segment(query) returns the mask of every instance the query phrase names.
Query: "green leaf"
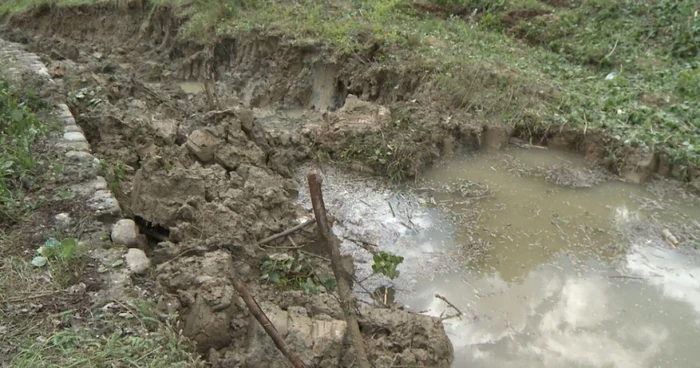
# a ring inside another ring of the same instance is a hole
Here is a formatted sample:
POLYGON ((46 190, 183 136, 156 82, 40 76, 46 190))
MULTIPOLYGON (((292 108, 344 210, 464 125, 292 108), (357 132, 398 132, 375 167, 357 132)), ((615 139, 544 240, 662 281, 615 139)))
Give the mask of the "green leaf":
POLYGON ((34 266, 37 267, 41 267, 45 266, 48 262, 48 260, 46 257, 42 256, 37 256, 33 258, 30 263, 34 266))

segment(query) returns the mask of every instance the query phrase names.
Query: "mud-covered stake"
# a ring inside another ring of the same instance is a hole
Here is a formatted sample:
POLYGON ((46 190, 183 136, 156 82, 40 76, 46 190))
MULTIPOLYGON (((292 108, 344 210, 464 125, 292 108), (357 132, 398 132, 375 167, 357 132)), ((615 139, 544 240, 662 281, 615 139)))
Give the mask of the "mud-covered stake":
POLYGON ((269 319, 264 313, 258 304, 249 292, 245 285, 234 272, 232 276, 232 284, 251 312, 256 319, 271 338, 280 351, 292 364, 296 368, 305 368, 303 361, 291 350, 269 319))
POLYGON ((371 366, 368 360, 363 340, 355 312, 355 301, 348 283, 348 277, 343 268, 339 248, 339 239, 333 234, 328 226, 326 211, 321 189, 322 179, 319 173, 316 169, 310 169, 307 175, 314 214, 316 219, 318 228, 326 243, 331 256, 331 265, 336 279, 343 312, 347 323, 347 327, 351 336, 351 340, 356 356, 359 368, 370 368, 371 366))

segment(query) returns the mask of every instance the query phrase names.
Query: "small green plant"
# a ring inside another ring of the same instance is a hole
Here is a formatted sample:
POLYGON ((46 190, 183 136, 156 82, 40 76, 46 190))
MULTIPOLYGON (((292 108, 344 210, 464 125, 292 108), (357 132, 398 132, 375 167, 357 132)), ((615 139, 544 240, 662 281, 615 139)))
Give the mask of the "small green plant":
POLYGON ((399 276, 400 272, 397 268, 404 260, 403 256, 398 256, 391 253, 380 251, 373 256, 373 262, 372 269, 375 274, 379 273, 384 275, 390 278, 390 279, 394 279, 399 276))
POLYGON ((0 78, 0 147, 3 147, 0 151, 0 222, 7 221, 16 221, 26 207, 25 199, 25 192, 32 189, 34 180, 45 165, 35 147, 37 142, 46 138, 55 126, 40 120, 33 110, 42 108, 31 90, 21 91, 10 86, 9 81, 0 78))
POLYGON ((112 165, 107 162, 103 160, 100 163, 103 177, 104 177, 108 184, 109 189, 114 193, 118 191, 122 182, 123 182, 126 177, 126 169, 123 163, 119 161, 112 165))
POLYGON ((54 238, 48 238, 44 245, 37 249, 37 255, 29 262, 34 266, 40 268, 48 266, 51 273, 55 280, 63 287, 71 285, 80 278, 84 265, 84 250, 76 238, 67 238, 59 241, 54 238))
POLYGON ((316 272, 317 266, 312 260, 302 254, 295 258, 285 253, 277 253, 267 256, 262 262, 261 267, 262 279, 266 281, 274 283, 281 288, 289 288, 302 290, 307 293, 319 293, 328 291, 335 287, 336 281, 332 276, 324 274, 320 274, 316 272))

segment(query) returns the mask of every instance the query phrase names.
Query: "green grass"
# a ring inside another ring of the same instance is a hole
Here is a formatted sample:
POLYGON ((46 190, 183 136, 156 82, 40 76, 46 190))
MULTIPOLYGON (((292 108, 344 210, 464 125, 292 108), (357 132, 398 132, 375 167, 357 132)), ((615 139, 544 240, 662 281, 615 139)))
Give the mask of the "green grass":
POLYGON ((648 2, 589 0, 571 1, 566 8, 555 8, 538 1, 435 1, 467 6, 481 5, 474 16, 467 19, 432 15, 411 6, 411 1, 385 0, 348 1, 343 8, 324 2, 308 0, 293 4, 262 2, 256 10, 241 10, 245 15, 231 15, 232 21, 218 23, 217 32, 226 33, 238 30, 275 29, 295 35, 329 40, 341 54, 359 54, 375 43, 382 45, 378 63, 389 65, 420 65, 431 71, 450 107, 476 119, 500 121, 516 125, 527 125, 532 131, 544 131, 553 125, 602 130, 624 145, 641 146, 668 153, 672 162, 698 164, 700 139, 700 23, 699 8, 694 1, 660 1, 652 6, 648 2), (538 9, 542 15, 508 24, 509 15, 523 9, 538 9), (611 81, 605 78, 613 71, 617 75, 611 81))
POLYGON ((37 149, 37 145, 47 138, 52 131, 56 130, 58 125, 41 120, 35 112, 46 107, 36 97, 32 90, 21 90, 11 87, 7 80, 0 78, 0 147, 4 147, 0 152, 0 223, 16 222, 29 209, 35 204, 25 200, 27 192, 37 188, 37 179, 47 166, 46 157, 42 150, 37 149))
MULTIPOLYGON (((643 147, 668 154, 671 163, 698 165, 700 160, 700 7, 694 0, 661 0, 657 1, 615 0, 350 0, 343 1, 285 0, 153 0, 156 5, 175 6, 188 20, 181 29, 182 37, 194 40, 214 40, 216 36, 253 31, 274 31, 294 40, 317 39, 332 45, 338 58, 362 56, 378 46, 371 69, 406 66, 429 72, 440 91, 445 107, 474 121, 499 121, 518 126, 536 135, 561 126, 592 132, 601 130, 620 146, 643 147), (611 80, 605 79, 611 72, 616 76, 611 80)), ((0 12, 27 10, 28 0, 13 0, 0 6, 0 12)), ((74 0, 58 2, 64 5, 74 4, 74 0)))
POLYGON ((87 317, 83 311, 69 310, 46 316, 9 319, 0 315, 0 324, 7 329, 0 337, 2 347, 11 348, 13 352, 12 356, 4 362, 8 367, 25 368, 66 367, 134 367, 155 368, 178 367, 204 367, 202 360, 190 353, 192 349, 175 330, 175 316, 162 316, 155 313, 155 305, 144 302, 129 304, 117 304, 115 311, 97 310, 87 317), (59 324, 53 329, 50 324, 59 324))
POLYGON ((61 175, 58 155, 52 150, 48 139, 51 132, 57 131, 59 125, 41 118, 49 105, 28 89, 0 78, 0 195, 0 365, 10 367, 112 367, 122 366, 145 367, 196 367, 204 365, 185 338, 175 332, 176 316, 164 316, 157 314, 155 306, 145 301, 138 301, 131 304, 116 302, 116 309, 105 310, 89 304, 94 300, 82 290, 74 294, 69 290, 84 283, 95 283, 95 273, 89 279, 85 277, 88 263, 92 262, 78 239, 83 232, 80 203, 76 202, 69 211, 75 224, 65 228, 52 228, 45 221, 56 212, 46 204, 72 199, 75 193, 60 191, 52 198, 42 200, 40 194, 51 193, 50 175, 61 175), (48 239, 40 239, 48 234, 48 239))

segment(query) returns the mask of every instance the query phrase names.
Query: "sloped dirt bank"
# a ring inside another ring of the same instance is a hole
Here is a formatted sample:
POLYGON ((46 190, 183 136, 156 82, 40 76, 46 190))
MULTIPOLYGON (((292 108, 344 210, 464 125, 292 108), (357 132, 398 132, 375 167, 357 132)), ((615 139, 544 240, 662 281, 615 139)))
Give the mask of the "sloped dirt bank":
MULTIPOLYGON (((160 82, 176 80, 210 80, 212 95, 200 100, 209 100, 211 106, 229 106, 236 102, 253 109, 336 111, 354 95, 361 101, 384 105, 391 114, 370 124, 333 124, 336 119, 331 113, 321 121, 318 115, 296 126, 319 122, 308 134, 315 152, 365 171, 374 172, 395 179, 413 178, 437 160, 456 152, 484 147, 501 147, 516 137, 533 144, 568 150, 585 155, 591 164, 602 166, 633 182, 648 182, 654 173, 688 182, 693 190, 700 188, 700 169, 673 161, 663 154, 653 154, 640 149, 626 148, 618 141, 600 132, 581 131, 565 126, 551 126, 545 129, 524 119, 513 128, 498 121, 477 119, 448 99, 431 77, 431 70, 412 65, 388 66, 370 62, 376 58, 377 49, 371 46, 365 54, 350 58, 336 55, 326 44, 317 41, 289 39, 280 34, 246 34, 235 37, 205 37, 194 43, 181 41, 177 36, 182 21, 168 8, 152 9, 143 2, 127 2, 121 8, 108 4, 68 8, 43 8, 28 16, 12 19, 11 24, 19 30, 8 34, 9 39, 27 42, 31 33, 34 46, 56 59, 82 62, 99 55, 98 71, 111 72, 126 66, 138 75, 140 82, 160 82)), ((206 104, 196 104, 194 109, 201 112, 206 104)))
MULTIPOLYGON (((225 93, 239 88, 235 78, 218 80, 214 107, 210 95, 182 92, 178 73, 197 63, 190 58, 171 60, 178 51, 165 42, 161 53, 146 42, 129 42, 146 15, 137 9, 129 10, 131 17, 103 17, 100 9, 84 8, 35 14, 33 19, 47 21, 29 24, 21 21, 3 31, 3 37, 23 41, 43 56, 57 85, 53 94, 67 96, 71 109, 96 155, 112 164, 102 168, 125 213, 134 218, 149 241, 132 244, 145 250, 155 266, 148 278, 156 279, 164 312, 180 312, 184 334, 196 342, 198 350, 207 356, 213 367, 285 366, 285 362, 234 291, 230 277, 233 270, 247 282, 253 294, 292 347, 311 366, 353 366, 354 354, 345 340, 345 323, 335 298, 286 290, 260 282, 260 262, 268 255, 287 251, 282 243, 288 240, 303 247, 316 242, 313 226, 262 248, 254 243, 309 218, 309 213, 292 202, 301 184, 292 179, 295 166, 314 157, 314 140, 324 136, 328 120, 363 121, 362 127, 385 117, 385 108, 348 96, 327 98, 323 89, 308 96, 308 101, 336 103, 340 110, 324 115, 296 102, 291 106, 306 109, 301 115, 277 108, 290 106, 254 102, 270 99, 278 103, 287 99, 270 90, 225 93)), ((439 320, 396 309, 382 309, 364 305, 360 307, 362 328, 374 366, 411 365, 448 368, 452 360, 452 347, 439 320)), ((319 269, 328 272, 327 266, 320 262, 319 269)))

